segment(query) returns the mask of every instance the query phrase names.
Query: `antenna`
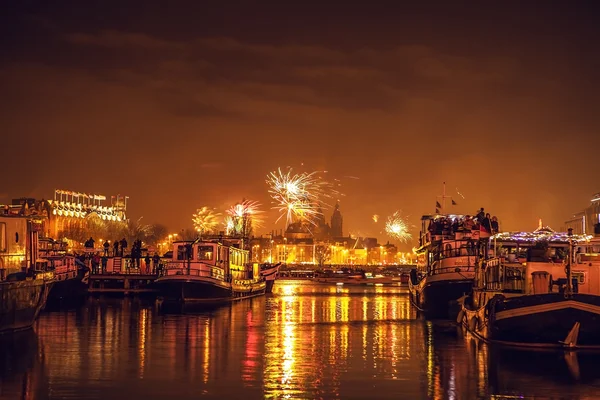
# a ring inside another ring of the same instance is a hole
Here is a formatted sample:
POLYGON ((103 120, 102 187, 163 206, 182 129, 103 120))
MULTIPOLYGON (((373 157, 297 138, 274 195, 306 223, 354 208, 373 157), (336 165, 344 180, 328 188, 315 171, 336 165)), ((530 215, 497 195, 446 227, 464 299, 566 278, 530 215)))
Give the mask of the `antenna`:
POLYGON ((447 196, 446 193, 446 183, 444 180, 443 185, 443 194, 440 196, 436 196, 436 199, 441 199, 441 204, 438 200, 436 203, 436 206, 440 205, 440 207, 436 207, 436 208, 440 208, 440 210, 439 214, 443 214, 445 213, 446 205, 446 199, 450 199, 453 200, 451 196, 447 196))

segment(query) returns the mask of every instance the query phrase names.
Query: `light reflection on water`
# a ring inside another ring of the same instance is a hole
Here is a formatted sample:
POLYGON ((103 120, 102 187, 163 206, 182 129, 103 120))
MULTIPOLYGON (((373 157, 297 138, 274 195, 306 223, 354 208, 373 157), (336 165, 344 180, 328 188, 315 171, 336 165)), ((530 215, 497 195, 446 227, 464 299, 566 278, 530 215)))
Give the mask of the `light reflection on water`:
POLYGON ((287 283, 277 287, 267 306, 266 317, 269 322, 265 331, 265 369, 264 378, 265 398, 327 398, 336 397, 372 398, 375 386, 381 391, 379 397, 388 396, 384 392, 393 390, 396 398, 400 392, 409 397, 418 398, 420 387, 413 383, 424 363, 418 359, 412 359, 409 348, 423 346, 424 342, 418 343, 418 335, 411 335, 414 326, 422 325, 411 308, 405 289, 376 287, 364 288, 287 283))
POLYGON ((333 286, 279 280, 274 295, 194 314, 162 314, 155 303, 129 299, 90 299, 85 307, 77 310, 41 314, 34 331, 0 338, 0 399, 129 399, 264 398, 421 399, 454 399, 530 397, 588 399, 596 398, 600 390, 599 356, 582 355, 566 358, 562 354, 507 351, 487 346, 460 332, 452 324, 426 322, 419 318, 410 306, 406 290, 401 288, 333 286))

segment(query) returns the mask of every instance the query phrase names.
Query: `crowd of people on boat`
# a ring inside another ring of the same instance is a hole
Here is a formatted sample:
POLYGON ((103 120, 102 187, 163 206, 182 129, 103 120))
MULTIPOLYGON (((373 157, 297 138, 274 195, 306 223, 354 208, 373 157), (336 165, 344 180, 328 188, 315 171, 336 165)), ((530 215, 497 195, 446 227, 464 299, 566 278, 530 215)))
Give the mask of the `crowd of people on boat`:
MULTIPOLYGON (((438 236, 443 235, 448 236, 453 235, 457 232, 470 232, 477 231, 491 235, 495 234, 499 232, 499 223, 497 217, 485 212, 483 207, 474 216, 468 215, 463 216, 445 215, 439 216, 430 220, 428 229, 426 242, 430 242, 432 236, 438 236)), ((423 239, 419 245, 423 245, 423 239)))

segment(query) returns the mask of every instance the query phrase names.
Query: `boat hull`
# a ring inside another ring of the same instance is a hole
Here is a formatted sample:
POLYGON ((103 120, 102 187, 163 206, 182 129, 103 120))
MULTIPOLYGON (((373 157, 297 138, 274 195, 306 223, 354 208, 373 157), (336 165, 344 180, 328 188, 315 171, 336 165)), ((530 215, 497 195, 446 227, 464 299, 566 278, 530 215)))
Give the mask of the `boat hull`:
POLYGON ((278 277, 278 275, 281 264, 271 265, 262 267, 260 273, 261 277, 266 281, 266 293, 272 293, 275 281, 278 277))
POLYGON ((159 290, 162 297, 165 302, 187 303, 224 303, 262 295, 266 293, 266 282, 262 280, 252 284, 237 284, 204 277, 190 277, 166 276, 156 280, 155 284, 159 290))
POLYGON ((486 303, 484 307, 476 311, 464 310, 463 324, 469 331, 490 342, 498 342, 530 347, 600 347, 600 296, 581 294, 575 294, 567 298, 563 294, 555 293, 519 296, 505 298, 501 296, 497 296, 486 303), (580 323, 576 342, 570 342, 567 338, 577 323, 580 323), (469 322, 474 316, 478 318, 477 323, 469 322))
POLYGON ((268 293, 272 293, 272 291, 274 286, 275 280, 269 280, 267 281, 266 282, 266 287, 265 292, 268 293))
POLYGON ((55 282, 48 295, 47 304, 48 307, 62 304, 69 301, 84 297, 87 290, 87 286, 80 277, 76 277, 55 282))
POLYGON ((28 279, 19 281, 7 281, 0 283, 0 334, 13 332, 30 328, 45 305, 53 283, 42 279, 28 279))
POLYGON ((421 281, 416 284, 409 282, 409 289, 411 301, 416 308, 429 318, 450 319, 455 319, 460 309, 459 299, 472 291, 473 281, 468 275, 451 273, 428 276, 424 277, 421 281))

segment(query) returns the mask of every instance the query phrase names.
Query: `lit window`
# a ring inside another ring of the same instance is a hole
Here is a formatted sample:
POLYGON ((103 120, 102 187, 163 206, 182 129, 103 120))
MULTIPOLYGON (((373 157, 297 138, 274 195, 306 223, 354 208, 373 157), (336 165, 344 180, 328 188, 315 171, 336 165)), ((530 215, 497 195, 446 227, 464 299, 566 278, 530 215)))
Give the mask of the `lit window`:
POLYGON ((213 260, 213 247, 211 246, 199 246, 198 249, 198 254, 197 259, 200 260, 205 260, 209 261, 213 260))

